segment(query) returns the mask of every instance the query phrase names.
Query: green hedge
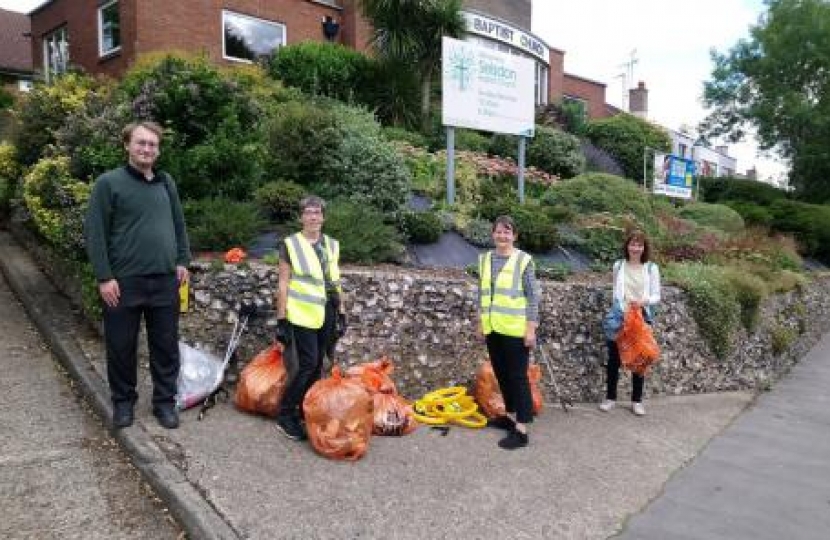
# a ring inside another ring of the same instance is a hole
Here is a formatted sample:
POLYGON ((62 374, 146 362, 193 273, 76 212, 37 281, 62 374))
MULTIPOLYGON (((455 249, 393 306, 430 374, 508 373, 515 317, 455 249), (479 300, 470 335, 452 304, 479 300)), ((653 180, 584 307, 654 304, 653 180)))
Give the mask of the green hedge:
POLYGON ((585 128, 585 133, 588 139, 595 145, 605 150, 615 158, 624 169, 626 177, 642 183, 644 162, 644 153, 647 148, 668 152, 671 147, 670 138, 663 128, 635 116, 623 113, 609 118, 590 121, 585 128))
POLYGON ((339 44, 306 41, 301 43, 280 47, 272 58, 268 68, 270 75, 290 86, 298 88, 311 95, 321 95, 348 102, 364 102, 365 97, 359 94, 368 84, 367 76, 370 72, 371 59, 359 52, 339 44))
POLYGON ((817 205, 783 199, 779 199, 772 203, 769 208, 774 217, 772 225, 777 230, 792 233, 803 247, 805 254, 819 259, 830 265, 830 205, 817 205))
POLYGON ((324 232, 340 241, 340 255, 343 262, 363 264, 371 264, 396 261, 402 254, 404 249, 400 242, 400 237, 396 229, 384 221, 384 215, 375 209, 344 200, 333 200, 327 207, 324 232))
POLYGON ((715 228, 726 232, 733 233, 741 231, 744 227, 744 221, 740 214, 730 207, 725 205, 698 202, 684 205, 679 211, 679 215, 683 218, 688 219, 702 226, 715 228))
MULTIPOLYGON (((537 126, 535 136, 528 142, 526 158, 526 165, 533 166, 552 174, 565 178, 571 178, 585 171, 586 162, 578 137, 567 133, 557 128, 544 126, 537 126)), ((490 154, 511 158, 517 161, 518 149, 518 140, 515 136, 496 134, 491 137, 488 150, 490 154)))

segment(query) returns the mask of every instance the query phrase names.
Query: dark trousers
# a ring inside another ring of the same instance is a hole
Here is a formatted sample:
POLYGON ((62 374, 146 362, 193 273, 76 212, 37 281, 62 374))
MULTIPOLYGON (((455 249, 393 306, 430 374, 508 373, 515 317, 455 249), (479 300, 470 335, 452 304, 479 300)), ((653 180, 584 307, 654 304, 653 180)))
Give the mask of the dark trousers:
MULTIPOLYGON (((618 347, 615 341, 606 341, 608 352, 608 360, 606 370, 607 379, 606 380, 607 385, 606 398, 610 400, 617 400, 617 388, 621 363, 618 347)), ((644 385, 644 376, 632 372, 632 402, 641 402, 644 385)))
MULTIPOLYGON (((314 383, 321 379, 324 359, 335 331, 336 311, 332 303, 327 303, 325 310, 325 316, 323 326, 317 330, 291 324, 293 341, 288 347, 296 347, 296 369, 291 369, 286 365, 287 371, 295 373, 288 383, 282 398, 279 412, 279 416, 299 416, 301 405, 306 393, 314 383)), ((293 361, 289 357, 286 362, 293 361)))
POLYGON ((125 403, 134 404, 137 399, 137 345, 142 315, 144 317, 149 351, 150 369, 153 385, 152 401, 154 410, 174 407, 180 363, 178 340, 179 301, 177 280, 175 274, 130 277, 118 279, 120 294, 119 304, 114 308, 104 305, 103 314, 107 359, 107 373, 113 404, 125 403))
POLYGON ((494 332, 492 332, 486 336, 486 343, 491 363, 503 397, 507 413, 515 413, 517 422, 523 424, 532 422, 532 399, 529 380, 527 373, 529 361, 529 349, 525 346, 523 338, 507 336, 494 332))

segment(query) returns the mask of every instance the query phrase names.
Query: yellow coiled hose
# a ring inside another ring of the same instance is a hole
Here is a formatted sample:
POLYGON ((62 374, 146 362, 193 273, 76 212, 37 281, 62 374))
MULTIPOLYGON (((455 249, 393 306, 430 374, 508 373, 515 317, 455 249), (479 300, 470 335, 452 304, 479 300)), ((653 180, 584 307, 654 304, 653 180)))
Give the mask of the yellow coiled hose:
POLYGON ((466 395, 466 387, 456 386, 444 388, 428 393, 422 398, 414 402, 413 407, 414 416, 419 423, 430 425, 445 425, 449 423, 471 428, 483 428, 486 424, 486 417, 478 411, 478 407, 472 396, 466 395))

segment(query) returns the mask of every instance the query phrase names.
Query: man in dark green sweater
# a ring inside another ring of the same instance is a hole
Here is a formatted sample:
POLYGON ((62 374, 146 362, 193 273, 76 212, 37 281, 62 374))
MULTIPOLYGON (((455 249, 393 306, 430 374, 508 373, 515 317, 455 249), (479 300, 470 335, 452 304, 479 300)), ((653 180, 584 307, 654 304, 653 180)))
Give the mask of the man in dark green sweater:
POLYGON ((162 132, 160 126, 151 122, 136 122, 125 127, 122 134, 129 164, 99 176, 93 188, 85 221, 85 235, 87 252, 93 267, 102 300, 107 359, 108 378, 113 406, 113 427, 122 428, 132 425, 137 394, 137 343, 142 315, 146 326, 153 386, 153 413, 164 428, 173 429, 179 424, 175 401, 180 364, 178 344, 179 283, 188 280, 189 244, 180 201, 175 185, 169 175, 155 169, 162 132))

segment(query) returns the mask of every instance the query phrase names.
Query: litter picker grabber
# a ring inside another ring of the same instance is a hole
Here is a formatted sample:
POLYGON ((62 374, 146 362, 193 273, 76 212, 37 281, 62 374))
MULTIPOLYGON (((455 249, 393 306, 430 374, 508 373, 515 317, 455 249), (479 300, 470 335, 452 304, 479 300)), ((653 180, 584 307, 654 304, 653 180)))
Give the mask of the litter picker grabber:
POLYGON ((231 360, 237 361, 236 351, 238 347, 241 337, 247 327, 249 320, 257 315, 257 306, 252 302, 243 302, 240 306, 239 312, 232 331, 222 363, 214 383, 214 389, 204 400, 197 417, 198 420, 202 420, 209 409, 215 406, 218 398, 225 402, 229 397, 229 393, 223 384, 225 377, 225 372, 231 360))
POLYGON ((552 389, 559 401, 564 412, 569 412, 569 408, 573 408, 573 401, 562 393, 557 382, 551 361, 545 348, 546 344, 543 340, 538 339, 534 354, 536 361, 545 366, 548 376, 547 386, 552 389))

